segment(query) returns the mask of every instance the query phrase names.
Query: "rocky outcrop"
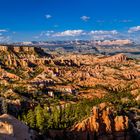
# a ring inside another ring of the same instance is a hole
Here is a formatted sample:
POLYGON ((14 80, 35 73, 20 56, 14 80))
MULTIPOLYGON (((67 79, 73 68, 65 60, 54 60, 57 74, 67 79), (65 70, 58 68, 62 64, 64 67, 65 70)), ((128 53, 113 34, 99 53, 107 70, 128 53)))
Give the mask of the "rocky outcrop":
POLYGON ((94 107, 93 108, 90 117, 73 126, 70 130, 67 130, 63 132, 57 131, 50 131, 50 133, 49 134, 51 138, 60 138, 70 140, 131 140, 131 136, 129 130, 129 121, 127 116, 118 116, 114 115, 114 109, 111 107, 106 107, 111 105, 109 104, 103 103, 99 105, 94 107))
POLYGON ((0 140, 31 140, 35 138, 33 134, 33 133, 30 132, 28 126, 27 126, 21 122, 19 121, 15 118, 9 115, 5 114, 4 113, 1 117, 0 115, 0 140))
POLYGON ((11 50, 15 52, 20 52, 21 51, 25 52, 34 51, 34 47, 22 46, 24 47, 20 46, 21 47, 17 46, 8 45, 4 46, 0 46, 0 51, 6 51, 11 50))
POLYGON ((0 51, 7 51, 8 49, 8 47, 6 46, 0 46, 0 51))
POLYGON ((127 60, 127 56, 123 54, 118 54, 111 56, 103 59, 102 62, 122 62, 127 60))
POLYGON ((102 140, 115 140, 113 139, 119 140, 123 139, 130 140, 130 137, 127 131, 128 129, 128 117, 124 116, 115 116, 112 109, 103 104, 102 104, 98 107, 93 107, 92 113, 90 117, 84 120, 80 123, 77 124, 73 127, 72 132, 76 137, 76 139, 81 140, 97 140, 95 139, 102 140))
POLYGON ((10 67, 19 67, 17 66, 23 67, 27 67, 31 61, 32 64, 33 63, 40 65, 41 64, 45 64, 46 60, 48 60, 48 58, 51 58, 51 55, 47 54, 43 49, 38 47, 18 46, 19 47, 15 46, 10 46, 10 45, 8 46, 0 46, 0 51, 2 54, 1 58, 0 59, 2 60, 0 60, 2 64, 7 66, 10 67))

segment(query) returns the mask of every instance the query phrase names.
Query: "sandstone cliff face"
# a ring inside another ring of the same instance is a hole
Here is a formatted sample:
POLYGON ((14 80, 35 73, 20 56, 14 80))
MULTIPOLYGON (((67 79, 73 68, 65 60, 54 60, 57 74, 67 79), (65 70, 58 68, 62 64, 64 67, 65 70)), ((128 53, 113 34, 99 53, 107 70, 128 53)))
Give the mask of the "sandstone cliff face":
POLYGON ((0 51, 7 51, 8 49, 8 47, 4 46, 0 46, 0 51))
POLYGON ((23 47, 22 46, 20 47, 14 46, 8 45, 10 46, 0 46, 0 51, 6 51, 11 50, 15 52, 21 52, 19 51, 28 52, 36 50, 33 48, 35 47, 27 47, 29 46, 25 47, 27 46, 23 47))
POLYGON ((129 129, 129 121, 127 116, 116 116, 114 113, 114 108, 112 107, 107 107, 111 105, 109 104, 103 103, 99 105, 94 107, 93 108, 91 112, 91 116, 86 119, 75 125, 70 129, 65 131, 61 131, 51 130, 49 132, 49 136, 51 139, 55 139, 59 138, 63 140, 63 139, 72 140, 132 140, 129 129))
POLYGON ((17 66, 23 67, 27 67, 30 62, 36 64, 40 65, 41 64, 45 64, 45 61, 49 59, 47 58, 52 56, 48 54, 43 51, 43 49, 39 48, 32 47, 28 47, 24 46, 25 47, 19 46, 21 47, 11 46, 0 46, 0 51, 2 55, 0 59, 1 59, 2 63, 1 61, 2 64, 7 66, 10 67, 19 67, 17 66), (45 59, 44 57, 45 55, 45 59))
POLYGON ((97 140, 95 139, 102 140, 130 140, 130 137, 127 131, 128 129, 128 117, 124 116, 114 116, 113 111, 111 108, 108 108, 102 104, 98 107, 93 107, 92 113, 90 117, 84 120, 80 123, 76 124, 72 129, 72 132, 75 140, 97 140))

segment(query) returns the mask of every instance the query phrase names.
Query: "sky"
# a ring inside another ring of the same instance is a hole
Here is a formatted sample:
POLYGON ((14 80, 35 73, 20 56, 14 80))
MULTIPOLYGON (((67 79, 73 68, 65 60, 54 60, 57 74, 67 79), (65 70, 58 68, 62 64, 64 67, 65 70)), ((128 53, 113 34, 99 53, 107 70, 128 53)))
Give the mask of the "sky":
POLYGON ((85 39, 120 39, 124 39, 128 38, 138 40, 140 40, 140 0, 0 0, 0 42, 10 42, 25 41, 33 41, 62 40, 85 39))

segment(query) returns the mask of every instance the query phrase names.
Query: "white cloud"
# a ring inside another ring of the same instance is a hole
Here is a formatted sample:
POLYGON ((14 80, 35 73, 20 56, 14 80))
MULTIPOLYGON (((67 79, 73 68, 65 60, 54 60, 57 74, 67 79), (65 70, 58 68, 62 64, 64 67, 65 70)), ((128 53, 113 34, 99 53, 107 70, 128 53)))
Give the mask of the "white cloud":
POLYGON ((112 35, 117 35, 118 33, 118 31, 116 30, 106 31, 108 30, 94 30, 96 31, 91 31, 90 34, 93 35, 109 35, 107 34, 112 35))
POLYGON ((129 28, 128 33, 132 33, 140 31, 140 26, 137 26, 129 28))
POLYGON ((7 32, 7 30, 5 29, 0 29, 0 32, 7 32))
POLYGON ((90 17, 86 16, 82 16, 81 18, 83 21, 87 21, 90 20, 90 17))
POLYGON ((97 40, 111 39, 115 39, 118 38, 119 34, 117 30, 96 30, 94 31, 90 31, 89 34, 90 38, 97 40))
POLYGON ((45 19, 49 19, 53 17, 49 14, 48 14, 44 16, 47 18, 45 19))
POLYGON ((90 31, 80 30, 66 30, 61 32, 49 31, 43 31, 40 33, 41 34, 33 38, 40 39, 46 38, 51 39, 76 39, 74 38, 83 39, 94 39, 98 40, 109 39, 114 39, 119 38, 120 34, 117 30, 97 30, 93 31, 95 30, 90 31))
POLYGON ((68 36, 72 37, 84 35, 86 33, 82 30, 67 30, 63 32, 60 32, 53 34, 53 37, 64 37, 68 36))

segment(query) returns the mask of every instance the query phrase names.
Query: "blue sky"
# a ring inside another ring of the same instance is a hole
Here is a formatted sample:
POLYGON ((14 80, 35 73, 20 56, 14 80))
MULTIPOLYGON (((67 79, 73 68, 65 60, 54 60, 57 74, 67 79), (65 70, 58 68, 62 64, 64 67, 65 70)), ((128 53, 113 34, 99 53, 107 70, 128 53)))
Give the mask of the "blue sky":
POLYGON ((8 41, 6 40, 15 41, 20 41, 43 40, 80 39, 105 38, 103 37, 110 38, 118 38, 120 37, 125 38, 133 36, 134 38, 135 36, 139 37, 140 27, 140 10, 139 6, 140 4, 140 0, 0 0, 0 41, 8 41))

